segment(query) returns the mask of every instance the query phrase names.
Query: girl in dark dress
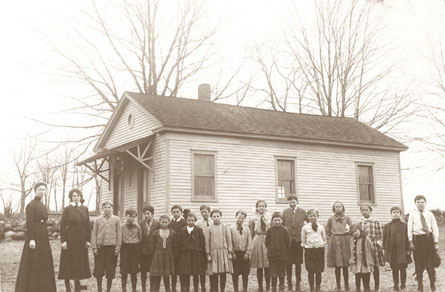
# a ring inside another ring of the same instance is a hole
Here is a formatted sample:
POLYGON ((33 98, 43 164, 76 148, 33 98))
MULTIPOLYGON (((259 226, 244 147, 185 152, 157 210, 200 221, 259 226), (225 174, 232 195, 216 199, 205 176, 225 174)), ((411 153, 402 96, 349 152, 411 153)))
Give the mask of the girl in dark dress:
POLYGON ((46 224, 48 217, 48 212, 46 207, 41 201, 42 196, 44 196, 47 190, 46 182, 39 182, 34 185, 35 198, 26 206, 26 233, 25 242, 21 259, 16 283, 15 292, 56 292, 56 286, 54 272, 53 259, 48 236, 48 232, 46 224))
POLYGON ((179 248, 179 252, 176 270, 176 273, 180 275, 181 285, 181 291, 186 292, 190 292, 190 276, 193 275, 193 283, 195 292, 199 291, 199 276, 204 275, 207 266, 204 235, 202 229, 194 225, 197 219, 193 213, 189 212, 186 218, 187 226, 182 228, 177 235, 177 239, 179 248))
POLYGON ((91 235, 90 222, 88 208, 82 205, 83 197, 82 192, 78 189, 72 189, 69 193, 70 205, 64 208, 60 223, 60 231, 62 247, 58 279, 64 279, 67 292, 71 292, 70 283, 70 279, 74 279, 74 284, 75 292, 80 292, 80 280, 91 278, 88 256, 88 249, 90 245, 91 235))

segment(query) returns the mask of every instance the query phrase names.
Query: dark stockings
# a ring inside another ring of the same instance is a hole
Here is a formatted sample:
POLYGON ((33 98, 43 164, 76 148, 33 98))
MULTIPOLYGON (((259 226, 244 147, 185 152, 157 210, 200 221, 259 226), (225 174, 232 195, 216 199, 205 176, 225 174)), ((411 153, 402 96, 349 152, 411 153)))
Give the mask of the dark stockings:
MULTIPOLYGON (((180 277, 181 291, 184 292, 189 292, 190 290, 190 275, 181 275, 180 277)), ((194 291, 197 292, 199 291, 199 279, 200 279, 198 275, 193 275, 193 283, 194 291)))
MULTIPOLYGON (((258 268, 257 271, 257 279, 260 292, 261 291, 263 291, 263 268, 258 268)), ((266 286, 266 290, 270 290, 270 277, 269 268, 264 268, 264 275, 266 286)))
POLYGON ((363 282, 364 290, 365 291, 370 291, 370 273, 357 273, 355 276, 356 286, 356 290, 359 291, 360 291, 361 280, 363 282))
POLYGON ((102 277, 98 277, 96 278, 97 284, 97 290, 98 292, 102 292, 102 277))
POLYGON ((311 288, 315 287, 314 286, 314 281, 316 286, 318 289, 321 285, 322 275, 321 277, 321 272, 316 272, 318 273, 312 272, 308 272, 308 279, 310 287, 311 288))
POLYGON ((392 273, 394 285, 394 287, 398 286, 399 284, 400 282, 401 286, 403 288, 405 288, 406 284, 406 268, 401 268, 399 269, 392 269, 392 273), (400 273, 400 281, 399 283, 399 271, 400 273))
MULTIPOLYGON (((80 280, 74 280, 74 286, 75 292, 79 292, 81 291, 80 288, 80 280)), ((71 292, 70 281, 70 279, 65 279, 65 283, 66 289, 67 292, 71 292)))
MULTIPOLYGON (((155 292, 159 292, 160 290, 161 277, 159 276, 154 276, 149 279, 153 282, 153 289, 155 292)), ((170 276, 164 276, 162 277, 164 285, 164 290, 167 292, 171 292, 170 285, 170 276)))
MULTIPOLYGON (((206 275, 200 275, 199 278, 199 280, 201 284, 201 288, 202 292, 205 292, 206 290, 206 275)), ((212 287, 211 288, 212 290, 212 287)))
MULTIPOLYGON (((272 291, 275 292, 277 291, 277 277, 273 277, 271 278, 272 280, 272 291)), ((283 291, 284 287, 284 277, 280 277, 282 276, 278 277, 279 279, 279 290, 282 291, 283 291)))
MULTIPOLYGON (((234 290, 235 292, 239 291, 239 284, 238 280, 239 278, 239 274, 232 274, 232 278, 234 290)), ((243 286, 243 291, 245 291, 246 292, 248 287, 248 274, 241 274, 242 278, 243 286)))
MULTIPOLYGON (((131 280, 132 290, 134 291, 136 290, 137 282, 137 275, 135 274, 130 274, 131 280)), ((121 282, 122 280, 122 290, 125 291, 126 291, 127 281, 127 274, 122 274, 121 277, 122 277, 121 282)))
POLYGON ((373 273, 374 280, 374 284, 375 290, 379 290, 379 268, 380 267, 376 266, 373 268, 375 269, 373 273))
POLYGON ((335 268, 335 272, 337 288, 340 288, 341 286, 341 271, 343 268, 343 275, 345 287, 345 291, 349 289, 349 274, 348 267, 337 267, 335 268))
POLYGON ((222 291, 222 292, 225 290, 226 280, 226 274, 224 273, 218 273, 210 276, 210 281, 213 282, 213 291, 211 292, 222 291), (218 291, 218 278, 219 280, 219 284, 220 288, 218 291))

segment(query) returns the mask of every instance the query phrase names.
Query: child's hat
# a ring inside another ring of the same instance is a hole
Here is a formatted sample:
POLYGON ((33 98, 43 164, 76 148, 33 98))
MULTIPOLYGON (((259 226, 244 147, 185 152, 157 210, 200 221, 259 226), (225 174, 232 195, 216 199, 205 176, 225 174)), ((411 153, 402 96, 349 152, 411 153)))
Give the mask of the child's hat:
POLYGON ((283 217, 281 213, 282 212, 274 212, 272 216, 272 220, 273 222, 274 218, 278 217, 282 219, 283 219, 283 217))

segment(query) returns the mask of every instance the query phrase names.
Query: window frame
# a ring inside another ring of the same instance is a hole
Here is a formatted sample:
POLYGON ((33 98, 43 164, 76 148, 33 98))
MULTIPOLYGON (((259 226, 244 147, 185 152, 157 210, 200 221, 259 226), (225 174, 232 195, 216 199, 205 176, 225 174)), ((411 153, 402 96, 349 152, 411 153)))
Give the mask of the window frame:
POLYGON ((293 184, 295 192, 294 196, 295 195, 298 199, 298 192, 297 185, 298 187, 297 180, 297 158, 295 157, 283 156, 274 156, 275 168, 275 189, 276 203, 279 204, 287 204, 287 197, 283 199, 279 198, 278 193, 279 181, 278 166, 278 162, 279 160, 292 161, 293 163, 293 184))
POLYGON ((193 150, 192 148, 191 153, 191 201, 194 202, 207 202, 211 203, 218 202, 218 196, 217 187, 218 183, 217 178, 217 152, 215 151, 199 150, 193 150), (194 180, 195 174, 195 155, 212 155, 213 157, 213 165, 214 171, 213 169, 214 187, 214 196, 215 197, 206 199, 204 198, 196 198, 195 193, 195 178, 194 180))
POLYGON ((357 195, 358 205, 359 205, 367 203, 372 205, 373 206, 377 205, 376 185, 375 174, 375 164, 371 162, 355 162, 356 168, 356 183, 357 195), (373 195, 371 200, 370 201, 366 200, 366 201, 361 199, 360 188, 359 172, 359 168, 360 166, 369 167, 371 167, 372 177, 371 175, 372 183, 372 189, 373 195))

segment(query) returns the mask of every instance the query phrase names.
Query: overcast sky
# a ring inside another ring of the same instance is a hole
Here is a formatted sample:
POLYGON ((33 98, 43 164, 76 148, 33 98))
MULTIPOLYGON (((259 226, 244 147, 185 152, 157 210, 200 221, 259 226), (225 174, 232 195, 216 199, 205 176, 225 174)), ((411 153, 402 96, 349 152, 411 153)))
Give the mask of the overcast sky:
MULTIPOLYGON (((26 116, 41 117, 65 107, 67 100, 64 96, 70 91, 77 90, 75 85, 68 85, 45 73, 50 71, 47 65, 51 64, 52 54, 37 36, 35 31, 42 31, 55 40, 64 38, 60 34, 60 22, 59 15, 70 15, 74 13, 69 1, 51 0, 31 1, 0 1, 0 34, 2 41, 0 48, 0 79, 1 97, 0 116, 0 156, 3 160, 0 166, 0 183, 5 184, 16 178, 11 163, 11 151, 26 134, 34 134, 42 130, 41 126, 24 118, 26 116)), ((429 69, 426 59, 430 53, 430 49, 444 24, 445 7, 443 0, 385 0, 384 10, 390 24, 388 38, 394 38, 394 42, 399 48, 404 61, 401 72, 408 77, 413 77, 421 83, 428 79, 429 69)), ((420 145, 412 144, 410 150, 402 154, 402 168, 415 168, 403 173, 403 188, 407 210, 411 209, 413 195, 420 193, 427 195, 429 206, 445 209, 445 171, 440 169, 444 162, 435 153, 419 153, 420 145), (426 162, 429 166, 418 169, 419 161, 426 162)), ((232 10, 232 17, 223 36, 232 40, 232 46, 246 47, 252 42, 270 35, 283 12, 279 1, 229 1, 228 9, 232 10)), ((302 8, 308 1, 300 1, 302 8)))

